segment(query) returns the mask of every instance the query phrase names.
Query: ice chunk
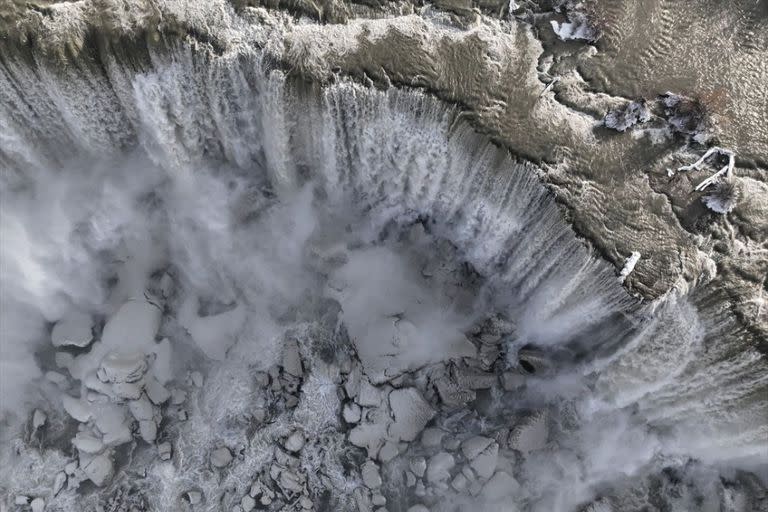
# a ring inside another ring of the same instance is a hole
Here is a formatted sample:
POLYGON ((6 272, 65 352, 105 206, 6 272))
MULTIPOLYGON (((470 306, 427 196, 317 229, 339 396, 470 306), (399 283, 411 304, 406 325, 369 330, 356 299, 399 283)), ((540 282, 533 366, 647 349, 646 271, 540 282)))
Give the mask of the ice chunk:
POLYGON ((85 347, 90 344, 93 339, 93 322, 90 316, 86 314, 78 312, 73 312, 66 315, 54 325, 51 335, 52 344, 57 347, 64 346, 68 346, 85 347))
POLYGON ((141 436, 143 440, 150 444, 154 442, 157 436, 157 425, 154 420, 148 419, 150 420, 145 420, 139 421, 139 431, 141 436))
POLYGON ((296 340, 290 338, 285 340, 283 347, 282 361, 282 365, 285 372, 292 376, 299 377, 303 375, 302 365, 300 357, 298 344, 296 340))
POLYGON ((600 33, 583 13, 575 12, 569 14, 570 20, 562 23, 554 20, 550 21, 553 30, 561 40, 565 41, 572 40, 581 40, 593 42, 600 38, 600 33))
POLYGON ((498 471, 483 487, 482 494, 484 498, 492 502, 497 502, 505 498, 516 494, 520 489, 520 485, 514 478, 504 471, 498 471))
POLYGON ((64 389, 67 387, 68 383, 67 377, 59 372, 49 371, 45 373, 45 378, 49 381, 53 383, 60 389, 64 389))
POLYGON ((623 107, 612 110, 606 115, 603 121, 606 127, 622 132, 635 125, 635 124, 647 122, 652 118, 644 100, 632 101, 623 107))
POLYGON ((460 473, 452 480, 451 485, 456 491, 461 492, 467 489, 469 483, 465 475, 460 473))
POLYGON ((353 424, 358 423, 361 419, 361 410, 360 406, 354 403, 346 403, 343 408, 343 414, 344 420, 348 423, 353 424))
POLYGON ((623 283, 629 275, 634 269, 641 256, 640 252, 632 252, 630 256, 626 260, 624 266, 620 272, 619 281, 623 283))
POLYGON ((304 447, 305 441, 304 435, 299 431, 295 431, 285 440, 285 449, 291 452, 298 452, 304 447))
POLYGON ((475 458, 494 442, 492 439, 482 436, 476 436, 466 440, 461 443, 461 449, 463 454, 468 460, 472 460, 475 458))
POLYGON ((425 458, 421 456, 417 456, 412 459, 409 464, 410 469, 416 476, 420 478, 424 476, 427 467, 427 463, 425 458))
POLYGON ((81 455, 81 467, 86 477, 92 481, 96 485, 100 487, 105 485, 111 478, 113 474, 113 464, 111 458, 106 452, 92 457, 81 455))
POLYGON ((93 414, 92 407, 81 400, 65 394, 66 395, 62 395, 62 404, 64 409, 71 417, 80 422, 85 422, 89 421, 93 414))
POLYGON ((734 182, 730 181, 720 181, 715 184, 713 193, 702 197, 702 201, 708 208, 716 213, 722 214, 726 214, 730 212, 736 207, 740 194, 734 182))
POLYGON ((193 385, 198 388, 202 388, 204 382, 203 375, 198 371, 194 371, 190 373, 190 379, 193 385))
POLYGON ((188 491, 186 494, 188 500, 190 504, 194 505, 199 504, 202 500, 202 493, 199 491, 188 491))
POLYGON ((164 461, 170 459, 172 454, 172 446, 170 442, 166 441, 158 444, 157 446, 159 458, 164 461))
POLYGON ((101 439, 87 432, 78 432, 72 442, 75 447, 81 452, 93 454, 101 452, 104 448, 104 443, 101 439))
POLYGON ((426 447, 437 447, 441 445, 444 436, 444 432, 437 428, 431 427, 433 428, 428 428, 423 431, 421 441, 422 445, 426 447))
POLYGON ((111 446, 115 446, 132 441, 132 434, 131 429, 132 419, 128 416, 126 407, 111 403, 93 404, 94 411, 93 416, 94 423, 103 436, 104 443, 111 446))
POLYGON ((56 474, 54 481, 53 490, 53 496, 56 496, 63 488, 67 480, 67 474, 63 471, 61 471, 56 474))
POLYGON ((382 480, 379 471, 379 467, 375 462, 368 460, 362 465, 361 471, 363 482, 369 489, 374 489, 379 488, 382 484, 382 480))
POLYGON ((363 377, 360 382, 358 395, 356 401, 361 407, 377 407, 381 405, 383 401, 383 393, 382 389, 372 385, 367 378, 363 377))
POLYGON ((387 441, 381 448, 378 454, 378 459, 383 462, 387 462, 391 460, 397 456, 399 452, 398 446, 395 442, 387 441))
POLYGON ((195 297, 190 297, 184 302, 179 311, 178 316, 179 323, 188 331, 195 343, 206 356, 215 360, 224 360, 227 352, 234 343, 245 321, 246 315, 245 307, 240 304, 231 309, 216 315, 198 316, 199 300, 195 297))
POLYGON ((405 388, 392 390, 389 395, 389 402, 394 418, 394 422, 389 427, 388 432, 391 438, 404 441, 412 441, 416 439, 419 434, 436 413, 416 388, 405 388))
POLYGON ((386 438, 386 424, 382 423, 365 423, 357 426, 349 432, 349 441, 354 445, 368 450, 369 457, 375 457, 386 438))
POLYGON ((35 409, 33 413, 32 420, 32 424, 33 430, 37 430, 44 425, 47 420, 47 416, 43 411, 39 409, 35 409))
POLYGON ((128 383, 122 382, 113 384, 111 391, 111 394, 119 398, 127 400, 136 400, 141 397, 143 390, 143 382, 137 383, 128 383))
POLYGON ((133 400, 127 404, 131 413, 136 420, 150 420, 153 416, 153 408, 152 404, 146 395, 142 395, 138 400, 133 400))
POLYGON ((138 352, 142 353, 149 352, 155 341, 161 318, 161 311, 159 307, 143 298, 129 300, 123 304, 117 312, 109 319, 104 328, 101 341, 107 349, 120 352, 134 353, 138 352))
POLYGON ((544 448, 548 440, 548 435, 547 416, 546 412, 542 411, 527 418, 513 429, 509 438, 509 444, 510 448, 526 453, 544 448))
POLYGON ((174 405, 178 405, 182 404, 186 401, 187 395, 186 391, 178 389, 173 389, 171 393, 171 403, 174 405))
POLYGON ((158 343, 151 346, 150 353, 154 354, 154 361, 151 366, 151 372, 154 376, 161 384, 165 384, 172 379, 172 350, 170 341, 166 338, 165 338, 158 343))
POLYGON ((45 503, 43 499, 39 497, 33 499, 31 503, 30 502, 31 512, 43 512, 43 511, 45 507, 45 503))
POLYGON ((102 360, 97 371, 97 376, 102 382, 111 383, 132 383, 141 379, 147 370, 147 364, 145 356, 142 352, 134 351, 111 351, 102 360))
POLYGON ((240 505, 244 512, 249 512, 255 508, 256 504, 255 500, 250 496, 246 494, 241 500, 240 505))
POLYGON ((475 457, 470 461, 470 466, 481 480, 489 479, 493 475, 497 465, 499 445, 495 442, 494 441, 475 457))
POLYGON ((145 381, 145 391, 147 396, 152 403, 159 406, 164 403, 170 398, 171 394, 155 377, 150 375, 145 381))
POLYGON ((211 463, 214 467, 221 468, 225 467, 231 462, 233 458, 230 450, 226 447, 221 447, 212 451, 210 458, 211 463))
POLYGON ((450 471, 455 464, 454 457, 450 454, 446 452, 439 452, 430 458, 429 461, 427 471, 427 479, 429 482, 434 484, 446 481, 450 476, 450 471))

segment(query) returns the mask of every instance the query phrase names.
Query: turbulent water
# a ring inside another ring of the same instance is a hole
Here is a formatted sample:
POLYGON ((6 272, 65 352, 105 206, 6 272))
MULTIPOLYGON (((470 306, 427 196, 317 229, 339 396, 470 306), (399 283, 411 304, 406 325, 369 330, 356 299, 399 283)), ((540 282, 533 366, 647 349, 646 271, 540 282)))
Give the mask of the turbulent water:
POLYGON ((470 126, 455 108, 418 90, 392 87, 382 90, 344 78, 320 85, 299 80, 269 52, 271 40, 241 20, 225 36, 243 43, 225 50, 194 40, 167 41, 124 51, 120 41, 91 45, 86 34, 78 57, 6 53, 0 57, 0 189, 2 452, 4 506, 45 510, 360 510, 559 510, 755 510, 765 506, 765 454, 768 449, 763 355, 754 347, 720 343, 736 330, 734 320, 711 306, 706 291, 677 289, 650 303, 629 295, 613 268, 575 234, 554 197, 540 182, 541 167, 512 157, 470 126), (80 346, 57 346, 68 322, 67 340, 86 338, 80 346))

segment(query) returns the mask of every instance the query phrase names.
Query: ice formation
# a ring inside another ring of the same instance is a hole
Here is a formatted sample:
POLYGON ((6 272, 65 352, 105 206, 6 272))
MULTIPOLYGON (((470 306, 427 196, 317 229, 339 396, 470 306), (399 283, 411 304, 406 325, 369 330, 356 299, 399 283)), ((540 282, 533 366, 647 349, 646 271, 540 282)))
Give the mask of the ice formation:
MULTIPOLYGON (((746 484, 723 483, 715 465, 754 459, 765 447, 765 426, 722 411, 766 380, 753 366, 759 354, 745 349, 738 367, 719 367, 703 347, 708 327, 687 295, 676 290, 652 304, 639 303, 617 281, 615 271, 575 234, 549 191, 538 180, 539 166, 513 157, 478 133, 451 107, 419 90, 367 87, 345 77, 314 87, 292 77, 273 57, 282 21, 258 30, 227 8, 209 11, 190 5, 183 15, 229 26, 217 35, 229 45, 194 40, 142 48, 148 58, 140 63, 108 48, 101 62, 76 71, 13 57, 4 58, 0 78, 0 156, 9 169, 2 182, 3 355, 18 371, 0 377, 17 394, 2 403, 4 442, 1 448, 3 505, 21 510, 160 510, 434 512, 454 510, 523 511, 620 510, 640 493, 668 485, 679 506, 714 510, 729 499, 748 502, 746 484), (737 381, 727 395, 716 393, 719 378, 737 381)), ((605 121, 627 128, 648 114, 638 105, 605 121)), ((558 26, 561 37, 595 38, 579 26, 558 26)), ((619 276, 622 281, 633 271, 640 253, 631 254, 619 276)), ((77 18, 79 2, 52 6, 77 18)))

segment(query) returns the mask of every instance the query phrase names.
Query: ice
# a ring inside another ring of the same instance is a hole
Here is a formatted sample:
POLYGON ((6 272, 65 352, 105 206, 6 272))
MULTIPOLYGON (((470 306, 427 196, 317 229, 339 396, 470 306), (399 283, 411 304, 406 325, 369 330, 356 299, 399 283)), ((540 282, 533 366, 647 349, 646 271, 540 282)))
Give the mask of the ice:
POLYGON ((137 298, 125 302, 109 320, 104 327, 101 339, 101 343, 108 349, 118 354, 136 354, 150 352, 158 330, 162 313, 159 307, 143 298, 137 298))
POLYGON ((152 403, 159 406, 168 401, 171 396, 171 392, 166 388, 156 379, 154 375, 147 376, 145 383, 145 391, 147 396, 152 403))
POLYGON ((352 337, 366 373, 374 384, 383 383, 405 372, 433 363, 476 354, 476 349, 461 332, 462 325, 466 320, 443 305, 423 277, 412 268, 403 257, 384 247, 353 251, 349 259, 332 277, 340 288, 329 290, 341 303, 345 322, 352 337), (369 270, 373 267, 378 269, 373 275, 369 270))
POLYGON ((47 415, 43 411, 39 409, 34 409, 32 419, 32 424, 33 430, 37 430, 45 424, 47 420, 47 415))
POLYGON ((96 486, 104 486, 112 477, 114 469, 111 457, 105 453, 92 456, 81 454, 80 458, 81 462, 81 468, 87 478, 91 480, 96 486))
POLYGON ((256 504, 255 500, 249 495, 245 495, 241 500, 240 505, 244 512, 249 512, 255 508, 256 504))
POLYGON ((378 455, 378 459, 383 462, 387 462, 391 460, 396 457, 399 453, 399 448, 398 444, 392 441, 386 441, 379 451, 378 455))
POLYGON ((480 453, 475 456, 470 462, 470 466, 481 480, 485 480, 491 477, 496 469, 498 459, 499 445, 495 442, 493 442, 480 453))
POLYGON ((93 339, 93 322, 90 316, 84 313, 78 312, 72 312, 65 316, 54 325, 51 336, 51 340, 54 346, 58 347, 65 346, 85 347, 89 345, 93 339))
POLYGON ((198 491, 188 491, 186 494, 188 500, 190 504, 195 505, 201 503, 202 499, 202 493, 198 491))
POLYGON ((58 495, 58 494, 64 487, 67 481, 67 474, 63 471, 59 471, 54 478, 54 482, 52 492, 54 496, 58 495))
POLYGON ((637 124, 647 122, 652 118, 644 100, 639 101, 633 101, 621 108, 611 110, 605 117, 603 121, 606 127, 611 128, 618 131, 623 132, 637 124))
POLYGON ((157 434, 157 425, 154 420, 143 420, 139 421, 139 432, 142 439, 147 443, 152 444, 156 440, 157 434))
POLYGON ((62 404, 65 410, 71 417, 80 422, 85 422, 89 421, 93 413, 92 408, 81 400, 65 394, 66 395, 62 395, 62 404))
POLYGON ((112 403, 93 404, 93 423, 103 435, 104 443, 115 446, 132 441, 132 436, 131 427, 132 421, 125 406, 112 403))
POLYGON ((129 409, 131 413, 136 420, 147 420, 152 418, 154 414, 153 405, 147 397, 146 395, 142 395, 139 399, 130 401, 128 404, 129 409))
POLYGON ((396 440, 409 441, 415 440, 435 413, 429 403, 425 400, 417 389, 413 388, 406 388, 392 390, 389 395, 389 403, 394 417, 394 421, 389 427, 388 432, 390 436, 396 440))
POLYGON ((246 312, 243 305, 238 304, 233 308, 217 315, 205 316, 200 316, 197 312, 199 305, 198 300, 194 297, 189 297, 179 309, 178 318, 179 322, 188 332, 202 352, 211 359, 220 361, 224 360, 228 351, 236 341, 238 335, 245 321, 246 312))
POLYGON ((409 466, 414 475, 420 478, 424 476, 427 467, 427 463, 425 457, 419 456, 411 459, 409 466))
POLYGON ((33 512, 43 512, 43 511, 45 507, 45 501, 41 498, 34 498, 30 504, 31 510, 33 512))
POLYGON ((91 434, 84 432, 79 432, 72 441, 73 445, 81 452, 93 454, 101 452, 104 448, 104 444, 101 439, 91 434))
POLYGON ((499 471, 485 484, 482 490, 482 497, 490 502, 499 502, 504 499, 510 497, 519 492, 520 486, 514 478, 504 471, 499 471))
POLYGON ((109 353, 102 359, 96 374, 102 382, 109 383, 133 383, 139 381, 144 375, 148 367, 144 353, 136 351, 114 351, 109 353))
POLYGON ((440 452, 430 457, 428 464, 426 476, 428 481, 433 484, 437 484, 446 481, 450 476, 450 471, 455 465, 454 457, 450 454, 446 452, 440 452))
POLYGON ((287 451, 294 452, 299 452, 304 446, 305 442, 305 438, 303 433, 299 431, 295 431, 286 439, 285 443, 285 447, 287 451))
POLYGON ((482 436, 474 436, 462 442, 461 447, 462 454, 469 460, 473 460, 474 459, 494 442, 492 439, 482 436))
POLYGON ((158 444, 157 446, 159 458, 163 461, 170 460, 172 453, 172 446, 170 442, 166 441, 158 444))
POLYGON ((299 354, 299 348, 295 339, 289 339, 284 342, 283 349, 282 365, 285 372, 292 376, 299 377, 303 375, 301 360, 299 354))
POLYGON ((227 447, 219 447, 211 452, 210 461, 213 466, 217 468, 221 468, 225 467, 230 464, 233 459, 232 455, 230 451, 227 447))
POLYGON ((640 252, 633 251, 630 256, 626 260, 624 265, 620 272, 619 279, 620 282, 624 282, 629 275, 634 269, 641 256, 640 252))
POLYGON ((343 408, 343 414, 344 420, 348 423, 353 424, 358 423, 361 419, 361 410, 360 406, 355 403, 346 403, 343 408))
POLYGON ((585 18, 578 18, 574 21, 562 22, 558 22, 554 20, 550 22, 553 30, 562 41, 573 40, 577 40, 594 41, 598 39, 599 35, 598 33, 585 18))
POLYGON ((442 430, 432 427, 424 430, 422 434, 421 443, 426 447, 439 447, 445 434, 442 430))
POLYGON ((513 429, 509 437, 509 444, 510 448, 526 453, 544 448, 548 441, 548 436, 547 415, 543 410, 526 418, 513 429))
POLYGON ((379 471, 379 467, 375 462, 368 460, 362 465, 361 471, 363 482, 369 489, 378 489, 382 484, 382 480, 379 471))

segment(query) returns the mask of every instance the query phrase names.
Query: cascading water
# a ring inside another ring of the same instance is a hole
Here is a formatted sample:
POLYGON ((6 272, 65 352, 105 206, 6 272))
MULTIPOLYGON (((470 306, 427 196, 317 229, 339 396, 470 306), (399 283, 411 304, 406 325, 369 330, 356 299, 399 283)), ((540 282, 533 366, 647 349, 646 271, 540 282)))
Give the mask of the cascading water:
POLYGON ((716 344, 729 320, 700 314, 698 292, 674 293, 647 305, 628 295, 611 268, 574 234, 554 200, 537 179, 537 166, 515 160, 475 131, 449 106, 414 90, 376 90, 344 80, 318 87, 291 78, 262 52, 246 44, 222 54, 201 43, 188 42, 147 49, 135 59, 105 46, 55 67, 45 56, 5 54, 0 59, 0 117, 2 300, 3 467, 10 468, 0 479, 10 507, 17 496, 40 497, 51 510, 133 510, 245 510, 344 510, 406 510, 421 502, 436 510, 642 510, 746 510, 757 503, 764 486, 752 475, 766 449, 765 401, 759 396, 768 381, 759 352, 716 344), (85 346, 52 347, 49 339, 73 312, 90 316, 94 340, 85 346), (128 368, 147 373, 139 382, 117 374, 128 368), (488 475, 473 446, 494 462, 488 475), (371 483, 368 464, 375 464, 382 483, 371 483), (27 417, 45 410, 43 423, 27 417))

